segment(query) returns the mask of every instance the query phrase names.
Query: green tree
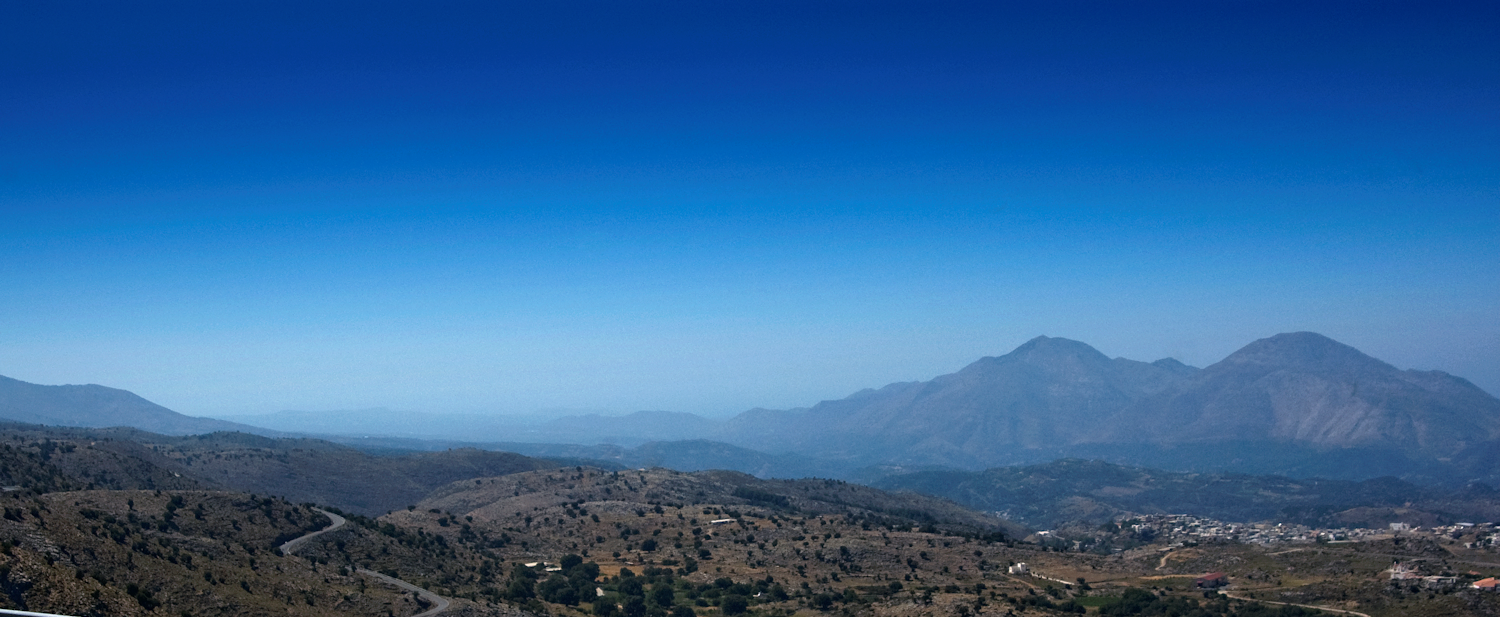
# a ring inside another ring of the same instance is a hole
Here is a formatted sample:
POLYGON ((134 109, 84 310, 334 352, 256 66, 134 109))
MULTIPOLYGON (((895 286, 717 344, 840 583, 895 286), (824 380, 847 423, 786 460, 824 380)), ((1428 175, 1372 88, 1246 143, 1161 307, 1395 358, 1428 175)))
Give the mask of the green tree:
POLYGON ((595 580, 600 574, 600 569, 597 563, 590 561, 581 564, 573 568, 569 573, 569 578, 591 582, 595 580))
POLYGON ((526 600, 532 598, 535 594, 532 581, 528 578, 512 578, 506 589, 506 597, 514 601, 526 600))
POLYGON ((546 601, 569 606, 576 605, 579 599, 577 592, 567 577, 555 574, 536 587, 539 594, 546 601))
POLYGON ((644 597, 644 588, 640 579, 632 577, 621 580, 618 584, 617 589, 621 595, 636 597, 644 597))
POLYGON ((723 597, 720 603, 721 611, 726 615, 736 615, 743 614, 748 608, 748 601, 745 597, 737 595, 730 595, 723 597))
POLYGON ((654 585, 651 595, 652 600, 659 606, 664 607, 669 607, 673 605, 674 601, 674 590, 669 584, 662 583, 654 585))

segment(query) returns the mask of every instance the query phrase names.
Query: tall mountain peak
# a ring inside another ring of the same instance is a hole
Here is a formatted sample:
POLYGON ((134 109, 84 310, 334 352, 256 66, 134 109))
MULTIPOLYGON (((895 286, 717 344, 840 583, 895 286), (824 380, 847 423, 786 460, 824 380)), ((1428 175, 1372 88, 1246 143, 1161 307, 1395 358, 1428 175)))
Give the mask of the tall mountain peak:
POLYGON ((1177 373, 1186 374, 1200 370, 1195 367, 1183 363, 1177 359, 1168 357, 1157 360, 1150 363, 1154 366, 1172 371, 1177 373))
POLYGON ((1001 358, 1010 358, 1035 361, 1050 358, 1086 358, 1103 361, 1109 360, 1106 356, 1086 343, 1059 337, 1038 336, 1026 342, 1001 358))
POLYGON ((1252 342, 1223 360, 1222 364, 1226 366, 1260 365, 1308 370, 1336 371, 1355 370, 1393 371, 1397 369, 1354 348, 1315 332, 1294 332, 1279 334, 1252 342))

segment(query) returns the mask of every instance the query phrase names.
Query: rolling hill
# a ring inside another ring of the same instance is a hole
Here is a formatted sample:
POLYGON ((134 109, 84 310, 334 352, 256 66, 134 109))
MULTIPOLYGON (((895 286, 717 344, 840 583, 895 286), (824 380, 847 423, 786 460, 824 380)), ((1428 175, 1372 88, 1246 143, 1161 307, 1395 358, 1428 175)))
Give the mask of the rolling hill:
POLYGON ((454 481, 556 467, 555 463, 511 453, 464 448, 432 452, 403 452, 377 456, 357 449, 315 439, 270 438, 234 432, 187 436, 167 436, 131 429, 63 428, 0 423, 0 441, 26 445, 24 452, 34 452, 34 464, 0 462, 0 480, 26 488, 64 489, 69 488, 126 490, 215 489, 279 496, 299 503, 312 502, 333 506, 358 514, 375 515, 416 503, 431 491, 454 481), (40 474, 31 470, 40 463, 63 474, 40 474))

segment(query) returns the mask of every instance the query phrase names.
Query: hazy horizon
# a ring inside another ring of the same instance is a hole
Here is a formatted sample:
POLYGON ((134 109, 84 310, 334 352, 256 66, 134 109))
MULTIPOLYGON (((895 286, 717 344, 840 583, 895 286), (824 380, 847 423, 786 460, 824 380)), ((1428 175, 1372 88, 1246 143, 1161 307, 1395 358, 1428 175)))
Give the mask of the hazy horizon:
POLYGON ((183 414, 205 416, 383 407, 433 412, 680 411, 718 418, 754 407, 795 408, 893 382, 931 379, 1044 334, 1082 341, 1113 357, 1210 365, 1251 341, 1288 331, 1316 331, 1400 368, 1444 370, 1500 394, 1500 8, 1493 3, 1000 4, 598 3, 392 5, 338 4, 77 6, 61 2, 9 7, 0 23, 0 214, 0 374, 38 384, 96 383, 129 390, 183 414))
MULTIPOLYGON (((715 413, 655 408, 625 409, 585 408, 542 408, 526 410, 500 410, 493 408, 426 409, 413 407, 399 408, 380 406, 357 408, 291 409, 217 412, 200 414, 205 417, 233 420, 246 420, 258 417, 267 417, 283 414, 319 414, 376 412, 397 414, 404 413, 450 416, 481 416, 505 418, 522 423, 544 422, 565 417, 596 415, 610 417, 620 417, 642 412, 690 413, 712 420, 725 420, 752 409, 781 409, 806 408, 826 400, 836 400, 866 389, 878 389, 893 382, 887 382, 853 390, 838 396, 782 407, 770 407, 762 405, 754 405, 715 413)), ((927 377, 904 381, 928 381, 936 377, 958 371, 964 367, 957 367, 951 371, 927 377)), ((1164 359, 1180 359, 1173 357, 1155 359, 1131 358, 1126 359, 1148 362, 1164 359)), ((1184 363, 1199 368, 1210 366, 1212 362, 1199 365, 1190 363, 1184 363)), ((39 384, 44 385, 83 385, 79 384, 39 384)), ((1125 356, 1111 356, 1119 359, 1125 356)))

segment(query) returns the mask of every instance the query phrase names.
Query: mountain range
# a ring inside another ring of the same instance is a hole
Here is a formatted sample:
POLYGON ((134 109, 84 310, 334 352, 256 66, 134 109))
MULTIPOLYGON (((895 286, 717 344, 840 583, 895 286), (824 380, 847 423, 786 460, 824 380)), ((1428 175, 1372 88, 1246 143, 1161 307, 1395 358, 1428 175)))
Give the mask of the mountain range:
POLYGON ((411 445, 414 440, 453 439, 491 449, 508 449, 535 455, 605 459, 628 465, 662 464, 679 469, 728 468, 768 477, 816 476, 865 479, 922 469, 982 469, 1076 457, 1181 471, 1262 473, 1352 479, 1394 475, 1417 481, 1457 484, 1500 479, 1500 400, 1461 378, 1437 371, 1402 370, 1319 334, 1298 331, 1255 341, 1219 362, 1201 369, 1170 359, 1147 362, 1108 357, 1083 342, 1040 336, 1001 356, 982 358, 954 373, 927 381, 895 383, 803 408, 783 410, 752 409, 722 422, 674 412, 639 412, 625 416, 574 416, 522 424, 504 418, 369 411, 320 416, 295 412, 238 418, 250 422, 266 418, 265 428, 177 414, 130 393, 100 386, 40 386, 0 377, 0 419, 63 426, 131 426, 165 434, 234 430, 277 436, 275 429, 320 435, 401 438, 401 446, 370 439, 371 448, 428 449, 456 444, 411 445), (381 417, 402 418, 401 423, 382 426, 381 417))
MULTIPOLYGON (((1039 336, 1006 355, 982 358, 959 371, 924 382, 897 383, 797 410, 750 410, 728 421, 716 437, 724 441, 773 453, 791 453, 875 464, 938 465, 970 469, 1051 460, 1063 455, 1135 460, 1156 465, 1175 458, 1177 467, 1225 460, 1225 453, 1273 455, 1256 465, 1306 464, 1309 456, 1345 464, 1348 458, 1392 460, 1409 467, 1438 462, 1483 475, 1500 450, 1500 400, 1463 379, 1437 371, 1401 370, 1319 334, 1299 331, 1255 341, 1216 364, 1199 370, 1168 358, 1149 363, 1105 356, 1085 343, 1039 336)), ((1245 471, 1288 471, 1274 468, 1245 471)))

